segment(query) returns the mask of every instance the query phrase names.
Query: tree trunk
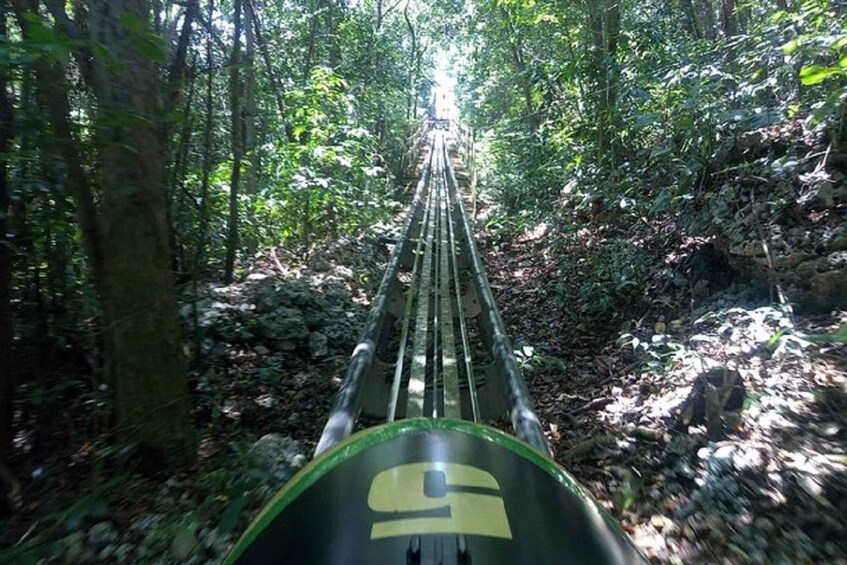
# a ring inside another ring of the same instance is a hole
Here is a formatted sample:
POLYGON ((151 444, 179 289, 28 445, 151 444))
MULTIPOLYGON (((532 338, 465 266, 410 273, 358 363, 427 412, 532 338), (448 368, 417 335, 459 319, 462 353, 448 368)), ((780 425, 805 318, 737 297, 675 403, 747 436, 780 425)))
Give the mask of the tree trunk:
MULTIPOLYGON (((184 220, 185 208, 185 201, 187 196, 186 181, 186 176, 190 163, 190 153, 194 128, 194 114, 193 107, 196 83, 196 73, 192 73, 192 77, 189 83, 189 89, 184 108, 184 124, 179 136, 170 172, 168 200, 169 206, 169 245, 172 251, 172 271, 180 281, 185 275, 187 270, 192 267, 186 264, 186 255, 184 249, 184 244, 179 232, 184 220)), ((196 58, 191 68, 196 68, 196 58)))
MULTIPOLYGON (((32 64, 39 101, 45 112, 51 127, 52 143, 57 147, 66 167, 67 187, 77 206, 77 214, 85 248, 88 255, 95 282, 98 287, 103 278, 102 273, 103 257, 101 241, 98 232, 98 213, 90 183, 84 168, 77 129, 70 119, 69 87, 63 68, 45 58, 41 58, 32 64)), ((14 0, 15 17, 24 34, 28 36, 32 23, 23 15, 27 12, 37 13, 37 3, 33 0, 14 0)))
MULTIPOLYGON (((14 388, 11 359, 13 334, 11 300, 11 285, 12 279, 10 242, 7 236, 11 202, 8 183, 8 164, 6 158, 0 158, 0 466, 5 462, 10 451, 13 437, 13 398, 14 388)), ((0 155, 8 155, 13 135, 12 118, 12 104, 8 93, 9 79, 4 67, 0 67, 0 155)), ((6 17, 8 6, 8 0, 0 0, 0 36, 7 37, 6 17)), ((0 514, 4 504, 0 503, 0 514)), ((5 497, 5 493, 0 492, 0 496, 5 497)))
POLYGON ((416 128, 415 126, 417 101, 417 91, 419 60, 417 32, 409 16, 407 4, 403 11, 404 20, 405 20, 411 41, 410 50, 410 60, 407 66, 409 70, 409 78, 406 105, 406 126, 404 130, 404 138, 399 167, 399 174, 405 176, 410 166, 407 160, 411 157, 409 144, 416 128))
POLYGON ((336 3, 330 1, 326 13, 326 19, 325 28, 330 39, 328 43, 329 59, 330 68, 338 68, 342 63, 343 56, 338 33, 338 28, 335 10, 338 7, 336 3))
POLYGON ((695 39, 700 39, 702 36, 700 32, 700 27, 698 23, 696 12, 694 7, 693 0, 680 0, 680 6, 685 18, 687 27, 688 27, 691 34, 695 39))
POLYGON ((411 42, 410 49, 410 60, 407 66, 409 70, 409 81, 407 94, 406 113, 406 119, 408 123, 415 118, 413 112, 413 100, 415 100, 417 95, 417 73, 416 75, 418 53, 417 34, 414 26, 409 17, 407 5, 403 12, 404 19, 408 29, 411 42))
POLYGON ((714 5, 712 0, 702 0, 702 8, 703 20, 704 36, 707 40, 711 41, 716 38, 716 27, 714 5))
POLYGON ((245 69, 244 104, 244 150, 251 164, 251 171, 247 172, 245 182, 247 194, 251 194, 255 189, 256 175, 251 173, 254 167, 258 170, 258 165, 255 161, 254 151, 257 142, 255 121, 257 116, 256 92, 255 54, 256 42, 253 23, 254 15, 251 2, 247 1, 244 6, 246 48, 244 65, 245 69))
POLYGON ((618 0, 605 0, 600 6, 599 11, 593 3, 589 7, 589 20, 594 52, 594 70, 596 87, 595 104, 597 127, 597 161, 614 168, 617 162, 617 148, 613 140, 614 133, 617 129, 617 120, 616 113, 618 86, 617 54, 620 28, 620 10, 618 0))
POLYGON ((722 24, 725 37, 731 37, 737 34, 737 18, 735 0, 722 0, 722 8, 721 10, 722 24))
POLYGON ((606 116, 605 101, 606 71, 606 59, 603 26, 603 14, 592 9, 590 13, 590 28, 594 53, 593 70, 596 78, 594 88, 595 92, 594 99, 596 129, 597 161, 602 164, 606 158, 608 144, 605 120, 606 116))
POLYGON ((523 45, 520 35, 514 26, 511 15, 505 8, 501 8, 501 15, 507 27, 509 34, 509 45, 511 54, 517 77, 520 82, 520 87, 524 98, 525 110, 525 120, 531 132, 536 132, 540 125, 533 101, 532 90, 532 85, 529 79, 527 66, 525 61, 523 45))
POLYGON ((150 4, 148 0, 92 0, 87 29, 95 40, 111 54, 111 61, 98 61, 95 65, 92 88, 98 101, 99 123, 96 140, 101 162, 100 183, 102 190, 102 235, 103 267, 101 289, 105 326, 107 371, 115 385, 115 400, 119 436, 126 441, 135 442, 147 453, 164 464, 184 464, 195 458, 195 437, 189 414, 190 406, 181 331, 170 268, 171 251, 168 244, 167 200, 165 150, 157 124, 161 115, 158 91, 160 80, 152 60, 137 50, 138 41, 124 23, 130 17, 149 29, 150 4))
POLYGON ((316 44, 316 40, 319 29, 319 14, 323 6, 323 0, 317 0, 314 5, 311 11, 309 33, 307 41, 307 48, 301 73, 302 75, 302 83, 307 84, 310 78, 316 44))
POLYGON ((242 0, 234 0, 234 26, 235 30, 233 47, 230 64, 231 135, 232 155, 232 171, 230 183, 228 227, 227 238, 224 280, 226 284, 231 283, 233 279, 235 260, 239 244, 238 219, 238 204, 244 143, 244 121, 241 91, 242 87, 240 70, 241 60, 242 4, 242 0))
MULTIPOLYGON (((262 31, 261 21, 253 0, 248 0, 251 4, 254 30, 259 49, 262 55, 269 81, 275 97, 280 116, 284 119, 285 115, 285 105, 283 97, 283 90, 274 70, 267 41, 262 31)), ((287 130, 288 140, 292 142, 296 141, 287 130)))
MULTIPOLYGON (((245 61, 244 102, 244 116, 243 120, 244 134, 244 152, 248 163, 248 167, 244 175, 244 192, 251 197, 255 196, 258 190, 258 175, 261 168, 260 154, 257 150, 257 141, 256 120, 258 115, 256 99, 256 75, 255 64, 256 40, 253 22, 255 15, 252 2, 247 0, 244 5, 244 15, 245 21, 244 28, 246 43, 245 61)), ((251 256, 258 249, 258 242, 254 232, 250 232, 245 239, 245 247, 251 256)))
POLYGON ((189 47, 194 21, 198 14, 199 10, 198 0, 189 0, 186 9, 181 30, 171 64, 168 71, 168 76, 165 93, 163 112, 165 118, 162 123, 161 133, 163 147, 167 154, 171 138, 171 134, 174 122, 172 114, 178 107, 183 85, 189 47))
POLYGON ((737 27, 737 33, 745 34, 748 32, 752 15, 752 8, 750 4, 746 3, 739 4, 736 4, 735 8, 737 27))
MULTIPOLYGON (((206 44, 206 62, 208 71, 205 98, 205 116, 203 144, 202 170, 200 195, 198 237, 197 248, 193 268, 193 279, 197 280, 204 265, 205 257, 205 249, 209 219, 208 197, 213 161, 212 151, 213 147, 214 117, 214 83, 212 37, 208 34, 206 44)), ((214 12, 214 0, 209 0, 209 14, 214 12)))
MULTIPOLYGON (((209 218, 208 198, 213 159, 212 153, 213 145, 214 115, 214 82, 212 37, 210 32, 206 39, 206 64, 208 71, 205 98, 205 115, 201 181, 197 246, 195 253, 192 270, 192 282, 194 298, 192 302, 192 311, 194 336, 194 355, 199 358, 201 351, 202 334, 199 322, 198 299, 198 282, 205 265, 205 250, 209 218)), ((209 0, 208 10, 211 15, 214 11, 214 0, 209 0)))

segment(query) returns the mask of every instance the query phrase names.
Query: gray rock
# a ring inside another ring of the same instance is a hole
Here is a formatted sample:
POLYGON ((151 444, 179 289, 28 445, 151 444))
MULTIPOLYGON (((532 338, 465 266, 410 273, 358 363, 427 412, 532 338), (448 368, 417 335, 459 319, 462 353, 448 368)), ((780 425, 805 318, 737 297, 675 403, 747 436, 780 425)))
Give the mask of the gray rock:
POLYGON ((309 329, 313 330, 316 329, 324 322, 325 318, 322 309, 316 308, 309 308, 303 312, 304 319, 309 329))
POLYGON ((179 563, 188 558, 197 546, 199 542, 194 532, 194 528, 187 527, 180 529, 172 539, 170 548, 173 556, 179 563))
POLYGON ((269 294, 273 294, 273 301, 277 306, 294 307, 302 307, 314 304, 315 300, 314 292, 305 282, 297 280, 288 280, 283 282, 275 284, 266 284, 258 290, 258 294, 267 300, 269 294))
POLYGON ((113 557, 116 549, 116 545, 108 545, 102 549, 98 555, 98 559, 102 561, 106 561, 113 557))
POLYGON ((292 341, 303 340, 308 337, 309 331, 302 313, 299 309, 284 307, 280 307, 271 313, 258 316, 256 320, 257 326, 255 331, 260 336, 266 339, 292 341))
POLYGON ((128 543, 123 543, 115 548, 112 556, 115 561, 119 563, 124 563, 129 562, 133 560, 133 554, 135 550, 133 545, 128 543))
POLYGON ((310 354, 313 359, 324 358, 328 353, 328 340, 327 336, 319 332, 312 332, 309 337, 309 348, 310 354))
POLYGON ((255 312, 260 314, 263 313, 267 313, 271 312, 280 306, 279 301, 279 297, 274 293, 268 292, 259 296, 254 303, 255 305, 255 312))
POLYGON ((99 522, 92 527, 87 533, 86 538, 87 543, 98 550, 109 544, 111 544, 117 541, 119 537, 118 531, 116 529, 110 522, 99 522))
POLYGON ((255 335, 245 328, 240 326, 236 321, 227 319, 220 322, 219 324, 212 326, 211 330, 216 337, 225 342, 235 344, 250 343, 256 340, 255 335))
POLYGON ((787 269, 794 268, 806 261, 813 259, 813 255, 803 252, 796 252, 781 256, 774 257, 774 264, 777 269, 787 269))
MULTIPOLYGON (((826 180, 814 179, 815 183, 810 187, 798 198, 797 202, 802 206, 809 209, 820 209, 833 207, 835 203, 835 191, 832 183, 826 180)), ((801 179, 806 176, 802 174, 801 179)))
POLYGON ((297 441, 279 434, 267 434, 258 440, 251 448, 249 454, 252 467, 269 472, 274 478, 282 482, 288 479, 294 471, 304 464, 305 460, 301 447, 297 441))
POLYGON ((761 516, 756 518, 753 525, 759 531, 765 534, 772 532, 775 528, 773 522, 765 517, 761 516))
POLYGON ((760 241, 747 241, 745 242, 741 242, 731 247, 730 253, 734 255, 738 255, 746 257, 754 257, 766 254, 760 241))
POLYGON ((809 279, 810 292, 804 295, 806 299, 805 305, 816 311, 827 311, 844 305, 847 301, 847 269, 841 268, 841 269, 829 271, 812 275, 809 279))
POLYGON ((734 460, 735 446, 728 444, 720 446, 710 454, 706 461, 706 465, 709 472, 718 475, 733 469, 734 465, 734 460))
POLYGON ((161 522, 164 517, 160 514, 153 514, 151 515, 145 515, 134 519, 130 524, 129 529, 143 536, 145 536, 152 532, 161 522))
POLYGON ((64 558, 67 563, 77 563, 86 551, 83 541, 83 536, 82 532, 76 531, 61 540, 60 544, 64 549, 64 558))
POLYGON ((829 247, 834 250, 847 250, 847 231, 843 231, 835 235, 829 243, 829 247))
POLYGON ((839 268, 843 268, 847 267, 847 251, 837 251, 827 256, 827 262, 830 267, 839 268))
POLYGON ((291 352, 296 350, 297 348, 296 344, 293 342, 285 340, 274 341, 274 346, 277 350, 285 352, 291 352))
POLYGON ((272 352, 268 348, 262 345, 258 345, 254 347, 254 351, 257 355, 266 356, 264 355, 268 355, 272 352))

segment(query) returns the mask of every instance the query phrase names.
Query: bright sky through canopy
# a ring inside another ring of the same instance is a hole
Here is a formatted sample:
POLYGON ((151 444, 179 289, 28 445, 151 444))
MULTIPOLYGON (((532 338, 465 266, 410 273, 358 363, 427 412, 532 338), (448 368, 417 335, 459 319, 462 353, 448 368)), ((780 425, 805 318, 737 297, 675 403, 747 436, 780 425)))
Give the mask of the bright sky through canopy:
POLYGON ((442 51, 437 55, 437 60, 435 74, 435 87, 433 88, 434 104, 437 119, 445 119, 458 120, 459 114, 454 90, 456 82, 455 76, 452 73, 452 63, 446 52, 442 51))

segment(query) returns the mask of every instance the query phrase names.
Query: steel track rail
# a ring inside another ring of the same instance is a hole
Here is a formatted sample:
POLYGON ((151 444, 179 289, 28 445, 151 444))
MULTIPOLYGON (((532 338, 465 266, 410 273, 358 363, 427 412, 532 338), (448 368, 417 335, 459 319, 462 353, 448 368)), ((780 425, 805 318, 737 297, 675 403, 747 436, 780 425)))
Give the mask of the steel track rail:
MULTIPOLYGON (((466 252, 469 257, 472 277, 481 306, 483 319, 482 324, 489 331, 490 348, 497 367, 504 381, 511 420, 516 436, 541 451, 552 454, 546 437, 543 432, 526 385, 516 359, 488 281, 481 258, 475 244, 472 228, 465 209, 459 186, 452 166, 447 166, 446 171, 449 185, 466 246, 466 252)), ((441 148, 449 164, 449 155, 446 145, 441 148)))
POLYGON ((360 410, 360 402, 365 374, 374 361, 377 341, 388 317, 386 305, 390 288, 400 271, 401 257, 405 247, 411 245, 412 236, 421 206, 424 190, 429 181, 433 151, 430 149, 429 158, 423 169, 410 207, 410 211, 401 236, 392 253, 361 338, 353 354, 345 376, 344 383, 316 448, 316 456, 351 434, 360 410))
POLYGON ((441 417, 478 421, 497 418, 508 410, 517 437, 548 455, 550 451, 496 306, 455 176, 443 132, 430 133, 429 151, 401 238, 396 243, 360 341, 353 354, 342 387, 319 442, 316 456, 350 435, 365 404, 369 405, 369 416, 392 421, 400 418, 441 417), (474 368, 475 360, 484 364, 474 368))

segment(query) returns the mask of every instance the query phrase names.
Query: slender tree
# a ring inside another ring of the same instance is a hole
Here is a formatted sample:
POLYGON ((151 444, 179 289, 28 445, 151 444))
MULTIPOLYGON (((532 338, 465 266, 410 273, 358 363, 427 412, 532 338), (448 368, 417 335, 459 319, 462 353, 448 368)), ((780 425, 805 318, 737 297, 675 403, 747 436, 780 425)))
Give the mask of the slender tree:
MULTIPOLYGON (((11 304, 12 267, 11 260, 11 243, 8 237, 8 221, 11 211, 10 206, 11 200, 8 173, 8 161, 6 157, 9 153, 13 135, 12 116, 12 103, 9 91, 9 79, 7 71, 4 65, 0 70, 0 464, 4 461, 11 445, 13 416, 13 399, 14 385, 12 379, 12 344, 13 334, 11 304)), ((7 26, 8 0, 0 0, 0 37, 7 38, 7 26)))
MULTIPOLYGON (((210 180, 213 163, 214 117, 214 59, 212 33, 208 32, 206 36, 205 52, 206 74, 206 87, 204 99, 205 105, 205 117, 203 129, 202 162, 197 243, 192 268, 192 281, 194 297, 192 304, 192 311, 194 331, 194 354, 199 357, 201 349, 201 334, 199 321, 198 298, 198 286, 205 259, 209 220, 209 194, 210 180)), ((214 13, 214 0, 209 0, 207 11, 210 14, 214 13)))
POLYGON ((243 0, 234 0, 234 34, 233 45, 229 65, 230 70, 229 87, 230 93, 232 172, 230 182, 228 223, 224 280, 228 285, 233 280, 235 261, 239 245, 239 199, 242 170, 242 163, 244 152, 244 114, 242 88, 243 90, 241 67, 241 41, 243 18, 243 0))
POLYGON ((595 79, 594 105, 597 125, 597 135, 596 139, 598 162, 613 165, 617 162, 617 149, 612 141, 616 128, 616 109, 618 93, 618 73, 617 54, 621 19, 620 4, 618 0, 604 0, 600 2, 588 2, 589 26, 593 47, 592 73, 595 79))
POLYGON ((721 7, 721 14, 723 31, 725 37, 733 37, 738 31, 738 15, 736 9, 736 4, 735 0, 722 0, 721 7))
MULTIPOLYGON (((57 21, 65 21, 68 29, 85 29, 91 45, 96 43, 109 53, 109 58, 84 58, 83 76, 97 103, 94 143, 100 165, 92 179, 82 166, 80 137, 70 117, 69 84, 60 62, 43 57, 34 64, 38 90, 67 169, 67 183, 75 200, 101 302, 106 372, 115 389, 115 405, 119 434, 124 440, 133 442, 165 464, 182 464, 194 458, 194 431, 190 422, 187 380, 180 328, 171 277, 165 155, 161 131, 163 105, 159 93, 161 78, 150 50, 142 43, 152 27, 150 2, 144 0, 90 0, 88 10, 80 12, 84 26, 70 19, 59 2, 49 4, 57 21), (95 198, 92 186, 100 186, 99 198, 95 198)), ((34 26, 47 25, 31 16, 39 12, 35 0, 15 0, 16 15, 26 36, 33 36, 34 26)))

